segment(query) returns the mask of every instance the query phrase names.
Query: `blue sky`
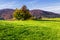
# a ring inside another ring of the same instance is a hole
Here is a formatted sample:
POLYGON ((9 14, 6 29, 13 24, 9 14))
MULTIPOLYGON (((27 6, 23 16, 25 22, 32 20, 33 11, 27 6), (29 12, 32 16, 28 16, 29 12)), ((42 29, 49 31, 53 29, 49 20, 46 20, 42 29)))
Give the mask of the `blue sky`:
POLYGON ((43 10, 50 11, 58 13, 60 13, 60 0, 0 0, 0 9, 4 9, 9 8, 11 9, 20 8, 23 6, 21 5, 26 5, 30 10, 35 9, 39 9, 43 10))

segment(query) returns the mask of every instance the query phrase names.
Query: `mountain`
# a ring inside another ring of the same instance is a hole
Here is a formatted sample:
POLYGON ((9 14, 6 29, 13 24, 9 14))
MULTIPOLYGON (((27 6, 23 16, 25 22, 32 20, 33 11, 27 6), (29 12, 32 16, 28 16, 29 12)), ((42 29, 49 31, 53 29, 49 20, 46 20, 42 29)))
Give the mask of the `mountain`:
MULTIPOLYGON (((60 14, 55 13, 47 11, 34 9, 35 10, 30 10, 30 13, 34 16, 38 18, 40 16, 50 18, 59 18, 60 16, 60 14)), ((0 19, 5 19, 6 20, 14 18, 13 17, 13 15, 14 9, 1 9, 0 12, 0 19)))
POLYGON ((33 16, 38 16, 36 17, 40 16, 50 18, 59 18, 60 16, 60 14, 52 12, 41 10, 32 10, 30 11, 33 16))
POLYGON ((7 20, 13 18, 13 14, 14 10, 12 9, 4 9, 0 10, 0 20, 1 18, 7 20))

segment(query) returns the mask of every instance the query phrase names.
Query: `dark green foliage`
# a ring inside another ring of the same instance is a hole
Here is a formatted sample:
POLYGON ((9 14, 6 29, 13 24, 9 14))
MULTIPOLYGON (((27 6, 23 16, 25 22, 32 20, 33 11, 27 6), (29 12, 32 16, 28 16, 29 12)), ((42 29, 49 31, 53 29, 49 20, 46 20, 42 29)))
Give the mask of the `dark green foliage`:
POLYGON ((15 13, 14 11, 13 17, 17 19, 18 20, 20 20, 20 18, 19 14, 20 16, 19 11, 16 7, 15 13))
POLYGON ((32 15, 30 13, 26 6, 23 6, 20 10, 16 9, 13 15, 14 15, 14 17, 18 20, 23 19, 21 20, 26 20, 30 18, 31 18, 32 15))

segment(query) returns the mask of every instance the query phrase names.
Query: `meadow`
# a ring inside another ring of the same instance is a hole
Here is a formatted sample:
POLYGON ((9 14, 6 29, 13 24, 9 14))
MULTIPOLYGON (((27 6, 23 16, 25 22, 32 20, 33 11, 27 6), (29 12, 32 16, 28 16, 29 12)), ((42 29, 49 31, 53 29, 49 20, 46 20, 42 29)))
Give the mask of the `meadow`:
POLYGON ((17 21, 5 21, 1 20, 0 23, 0 40, 60 40, 60 22, 59 18, 57 18, 53 20, 52 19, 48 20, 44 19, 46 20, 31 20, 21 21, 15 20, 17 21))

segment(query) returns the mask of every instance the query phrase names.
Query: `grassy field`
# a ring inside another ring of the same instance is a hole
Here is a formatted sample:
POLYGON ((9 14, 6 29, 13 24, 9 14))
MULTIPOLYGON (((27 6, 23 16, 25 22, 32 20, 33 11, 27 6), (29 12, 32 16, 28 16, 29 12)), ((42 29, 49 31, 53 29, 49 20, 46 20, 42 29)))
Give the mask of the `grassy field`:
POLYGON ((35 21, 31 20, 26 20, 28 21, 0 21, 0 40, 60 40, 60 21, 58 20, 33 20, 35 21))

